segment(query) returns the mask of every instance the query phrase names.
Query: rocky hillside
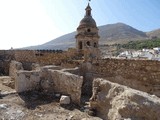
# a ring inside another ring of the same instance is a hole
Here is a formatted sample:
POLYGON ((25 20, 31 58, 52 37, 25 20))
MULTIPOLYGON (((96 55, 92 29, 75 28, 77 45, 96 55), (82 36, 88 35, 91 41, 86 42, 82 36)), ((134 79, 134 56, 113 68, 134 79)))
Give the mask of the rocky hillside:
POLYGON ((100 39, 100 44, 105 44, 116 43, 120 43, 132 40, 146 39, 147 37, 147 35, 143 32, 136 29, 128 25, 122 23, 118 23, 116 24, 110 24, 102 26, 99 27, 99 34, 101 38, 100 39))
POLYGON ((154 30, 150 32, 146 33, 148 37, 149 36, 150 38, 154 37, 156 37, 160 38, 160 29, 156 29, 158 30, 154 30))
MULTIPOLYGON (((109 44, 120 43, 124 43, 128 41, 141 40, 148 39, 149 37, 154 35, 155 36, 160 37, 160 29, 155 31, 153 31, 146 33, 142 31, 140 31, 130 26, 123 23, 118 23, 114 24, 110 24, 98 27, 99 29, 100 40, 100 44, 109 44)), ((44 44, 36 46, 27 47, 24 49, 60 49, 64 50, 70 47, 75 47, 75 42, 76 42, 75 38, 76 32, 72 32, 72 33, 67 34, 50 41, 44 44)))

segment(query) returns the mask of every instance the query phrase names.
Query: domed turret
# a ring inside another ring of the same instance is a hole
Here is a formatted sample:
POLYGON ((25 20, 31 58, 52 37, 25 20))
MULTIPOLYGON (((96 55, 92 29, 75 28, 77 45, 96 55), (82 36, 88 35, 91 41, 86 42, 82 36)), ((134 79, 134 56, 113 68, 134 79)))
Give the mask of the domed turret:
POLYGON ((97 27, 95 20, 92 18, 91 11, 92 10, 89 4, 88 5, 85 10, 86 10, 86 13, 84 17, 80 22, 80 24, 78 28, 84 27, 88 26, 86 27, 97 27))
POLYGON ((88 2, 88 5, 85 10, 86 12, 84 18, 81 20, 79 25, 77 29, 77 35, 75 36, 76 38, 76 42, 77 48, 78 50, 82 50, 87 46, 96 47, 94 48, 98 47, 98 41, 99 39, 98 30, 95 20, 92 18, 91 11, 92 10, 88 2))
POLYGON ((86 10, 86 12, 84 18, 81 20, 79 25, 77 29, 77 35, 75 36, 76 40, 76 46, 77 50, 81 53, 84 53, 84 56, 90 56, 94 57, 97 56, 95 57, 99 56, 97 55, 99 51, 98 47, 98 43, 99 39, 98 30, 95 20, 92 18, 91 11, 92 10, 88 2, 88 5, 85 10, 86 10))
POLYGON ((88 17, 84 17, 80 22, 80 24, 78 28, 85 26, 90 27, 96 27, 96 23, 94 19, 90 16, 86 16, 88 17))

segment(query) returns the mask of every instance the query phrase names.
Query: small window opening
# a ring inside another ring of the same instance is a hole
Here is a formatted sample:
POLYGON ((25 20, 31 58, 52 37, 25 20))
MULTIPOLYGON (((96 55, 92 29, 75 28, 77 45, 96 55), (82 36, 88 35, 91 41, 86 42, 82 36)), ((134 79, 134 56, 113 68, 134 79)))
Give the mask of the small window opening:
POLYGON ((91 30, 89 29, 87 29, 87 32, 91 32, 91 30))
POLYGON ((79 49, 82 49, 82 42, 80 40, 79 45, 79 49))
POLYGON ((90 46, 90 42, 88 41, 87 40, 87 45, 90 46))
POLYGON ((96 48, 97 47, 97 43, 94 43, 94 47, 96 48))

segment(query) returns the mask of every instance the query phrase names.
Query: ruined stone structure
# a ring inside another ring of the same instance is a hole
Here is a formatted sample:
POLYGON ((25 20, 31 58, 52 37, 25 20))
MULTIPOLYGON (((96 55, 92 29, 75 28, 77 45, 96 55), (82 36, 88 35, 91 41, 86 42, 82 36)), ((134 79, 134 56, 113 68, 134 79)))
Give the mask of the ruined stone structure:
POLYGON ((15 81, 15 88, 18 93, 29 91, 40 90, 47 93, 53 93, 51 94, 58 93, 68 95, 71 97, 72 102, 76 104, 80 104, 81 98, 81 89, 83 81, 83 78, 84 77, 69 73, 68 71, 76 71, 76 69, 62 69, 61 67, 53 66, 53 65, 41 67, 38 69, 29 71, 23 70, 23 67, 16 67, 17 66, 21 66, 21 63, 19 62, 12 62, 11 65, 11 71, 15 65, 14 71, 12 72, 16 72, 16 75, 11 76, 14 77, 15 81))
POLYGON ((93 58, 98 57, 99 57, 98 41, 99 41, 98 29, 95 21, 92 17, 91 10, 92 10, 89 4, 88 5, 85 10, 86 10, 86 12, 84 18, 81 20, 79 25, 77 29, 76 42, 76 47, 79 53, 84 54, 85 59, 93 58))
POLYGON ((99 116, 105 120, 159 120, 160 108, 160 98, 156 97, 157 96, 152 96, 144 92, 138 91, 134 89, 132 89, 122 85, 110 82, 108 80, 97 78, 99 79, 95 79, 93 83, 93 95, 90 100, 90 105, 91 109, 96 109, 97 113, 98 117, 99 116))
MULTIPOLYGON (((158 61, 144 60, 127 60, 113 59, 109 59, 99 60, 98 63, 92 65, 92 71, 89 64, 89 68, 90 69, 86 68, 88 65, 88 63, 83 63, 83 64, 73 61, 74 60, 68 61, 62 61, 60 60, 56 57, 58 59, 52 60, 54 61, 50 60, 54 54, 54 57, 56 53, 46 53, 49 57, 46 59, 44 58, 46 55, 40 57, 39 60, 44 62, 42 63, 45 64, 54 64, 58 62, 60 61, 62 68, 67 66, 71 68, 81 65, 80 69, 81 67, 82 71, 81 74, 86 80, 90 80, 89 79, 85 77, 89 76, 102 77, 114 82, 120 83, 121 84, 126 85, 135 89, 139 89, 139 90, 160 96, 159 93, 160 86, 159 85, 160 76, 159 69, 160 62, 158 61), (57 62, 53 62, 56 61, 58 61, 57 62)), ((39 61, 31 61, 33 60, 35 55, 30 59, 25 59, 26 57, 31 58, 32 54, 25 55, 23 55, 29 51, 19 51, 17 55, 19 55, 19 57, 14 57, 18 59, 15 60, 24 63, 39 63, 39 61)), ((6 70, 4 71, 9 71, 9 62, 1 64, 1 69, 6 70)), ((30 68, 24 70, 32 70, 32 64, 23 64, 23 68, 30 68)), ((14 67, 13 65, 10 69, 10 75, 14 77, 15 73, 14 67)))
POLYGON ((7 50, 0 50, 0 75, 8 75, 9 73, 9 65, 12 59, 14 59, 14 55, 13 51, 7 50))
POLYGON ((159 120, 160 108, 160 66, 160 61, 143 60, 111 59, 100 59, 98 45, 99 36, 98 33, 98 29, 95 21, 92 17, 90 4, 85 8, 86 12, 85 17, 81 20, 80 24, 77 29, 76 42, 76 49, 70 49, 67 51, 37 50, 18 50, 0 51, 0 73, 8 75, 15 80, 15 88, 18 93, 29 91, 33 91, 37 90, 46 93, 57 94, 69 96, 71 102, 80 105, 82 96, 86 95, 90 97, 89 108, 92 110, 97 111, 98 116, 105 120, 135 119, 140 120, 159 120))

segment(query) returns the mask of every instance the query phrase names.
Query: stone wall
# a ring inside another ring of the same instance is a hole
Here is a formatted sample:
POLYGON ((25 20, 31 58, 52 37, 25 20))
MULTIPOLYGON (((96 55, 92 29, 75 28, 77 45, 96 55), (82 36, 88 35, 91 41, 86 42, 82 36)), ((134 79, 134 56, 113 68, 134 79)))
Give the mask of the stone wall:
POLYGON ((79 72, 82 77, 83 75, 83 81, 82 90, 82 94, 85 95, 91 96, 92 94, 92 89, 93 75, 93 71, 92 64, 89 62, 84 62, 80 65, 79 70, 79 72))
POLYGON ((36 62, 37 61, 36 57, 35 53, 36 55, 36 52, 32 50, 14 50, 15 60, 23 63, 24 62, 36 62))
POLYGON ((17 72, 20 70, 24 70, 23 69, 22 63, 15 61, 11 61, 9 69, 9 76, 15 80, 17 76, 17 72))
POLYGON ((15 80, 15 90, 19 93, 27 91, 35 90, 40 88, 40 84, 39 86, 40 80, 40 71, 18 71, 17 74, 17 78, 15 80))
POLYGON ((62 93, 63 94, 70 95, 71 99, 73 103, 80 104, 81 96, 81 89, 83 81, 83 77, 78 76, 67 72, 65 72, 54 70, 49 70, 50 75, 51 73, 51 79, 52 77, 54 88, 53 86, 54 92, 62 93))
MULTIPOLYGON (((95 62, 97 63, 93 63, 93 73, 95 77, 102 77, 114 82, 115 82, 143 91, 160 96, 160 66, 160 62, 156 61, 142 60, 132 60, 122 59, 124 60, 116 59, 107 59, 103 60, 99 60, 95 62)), ((32 63, 37 63, 41 65, 46 65, 50 64, 61 65, 62 67, 69 68, 73 68, 80 65, 82 61, 76 59, 80 58, 77 55, 76 51, 74 49, 70 49, 67 51, 56 51, 40 50, 36 51, 30 50, 16 50, 0 51, 0 73, 3 74, 8 75, 9 73, 9 64, 11 60, 15 60, 20 62, 23 64, 23 68, 26 70, 31 70, 32 68, 32 63)), ((88 76, 91 76, 91 73, 89 73, 88 76)))
POLYGON ((42 66, 47 65, 51 65, 53 64, 58 65, 62 65, 63 67, 72 68, 76 67, 78 64, 78 62, 72 60, 75 59, 76 59, 77 53, 75 49, 69 49, 68 51, 54 50, 6 50, 0 50, 0 75, 8 75, 9 73, 9 65, 11 61, 11 60, 15 60, 21 62, 23 65, 24 70, 31 70, 32 68, 32 63, 37 63, 41 65, 42 66))
MULTIPOLYGON (((75 75, 64 71, 68 71, 65 69, 64 70, 60 67, 54 66, 44 66, 39 70, 27 71, 21 70, 17 72, 17 77, 15 81, 15 88, 17 92, 22 92, 34 90, 39 90, 39 89, 45 92, 56 93, 58 93, 70 96, 73 103, 80 104, 81 96, 81 89, 83 81, 83 77, 75 75)), ((73 69, 76 70, 78 69, 73 69)))
POLYGON ((72 57, 74 57, 76 53, 77 52, 71 49, 68 51, 57 51, 51 52, 47 50, 36 50, 38 51, 30 50, 16 50, 14 51, 15 55, 15 60, 23 63, 37 63, 41 65, 47 65, 52 64, 61 65, 59 64, 64 63, 68 61, 68 60, 72 60, 72 57))
POLYGON ((11 50, 0 50, 0 75, 9 75, 9 64, 12 59, 14 59, 14 52, 11 50))
POLYGON ((93 83, 93 95, 91 99, 90 100, 90 105, 91 109, 97 112, 97 116, 98 116, 105 120, 133 120, 159 120, 160 110, 160 98, 147 94, 147 93, 132 89, 128 87, 114 83, 108 81, 108 80, 101 79, 97 78, 99 79, 95 79, 93 83))
POLYGON ((42 65, 52 64, 56 63, 57 64, 66 57, 62 54, 64 53, 58 53, 42 52, 30 50, 16 50, 15 53, 15 57, 16 61, 18 61, 24 63, 38 63, 42 65))
POLYGON ((105 78, 111 81, 128 86, 132 88, 147 92, 151 94, 156 94, 154 95, 160 96, 160 63, 159 61, 141 60, 134 60, 110 59, 106 59, 104 60, 99 60, 98 63, 94 64, 93 67, 94 72, 95 76, 105 78))

